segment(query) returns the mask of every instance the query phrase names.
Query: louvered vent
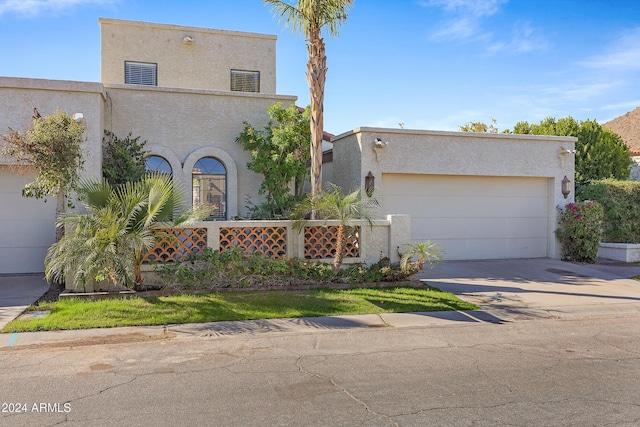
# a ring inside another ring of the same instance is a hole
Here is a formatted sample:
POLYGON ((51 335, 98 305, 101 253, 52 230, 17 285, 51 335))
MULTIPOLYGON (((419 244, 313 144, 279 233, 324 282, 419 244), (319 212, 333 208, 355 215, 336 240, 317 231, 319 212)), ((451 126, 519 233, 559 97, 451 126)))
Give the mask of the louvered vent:
POLYGON ((157 64, 125 61, 125 84, 131 84, 157 86, 157 64))
POLYGON ((231 91, 252 92, 260 92, 260 75, 259 71, 251 71, 231 70, 231 91))

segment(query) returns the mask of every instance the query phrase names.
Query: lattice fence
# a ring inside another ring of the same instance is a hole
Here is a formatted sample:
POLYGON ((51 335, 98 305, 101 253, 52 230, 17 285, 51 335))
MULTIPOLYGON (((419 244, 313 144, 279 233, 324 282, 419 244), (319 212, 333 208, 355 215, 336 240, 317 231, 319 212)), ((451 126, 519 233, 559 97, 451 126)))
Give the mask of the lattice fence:
POLYGON ((145 257, 144 262, 172 262, 179 261, 185 258, 188 254, 202 252, 207 246, 207 228, 181 228, 179 229, 170 229, 159 231, 156 245, 145 257))
POLYGON ((267 257, 276 258, 287 257, 287 227, 266 226, 264 227, 230 227, 220 228, 220 252, 233 247, 242 247, 246 253, 261 253, 267 257))
MULTIPOLYGON (((306 259, 317 259, 330 258, 334 257, 338 226, 306 226, 304 229, 304 255, 306 259)), ((360 257, 360 226, 347 227, 347 241, 345 258, 360 257)))

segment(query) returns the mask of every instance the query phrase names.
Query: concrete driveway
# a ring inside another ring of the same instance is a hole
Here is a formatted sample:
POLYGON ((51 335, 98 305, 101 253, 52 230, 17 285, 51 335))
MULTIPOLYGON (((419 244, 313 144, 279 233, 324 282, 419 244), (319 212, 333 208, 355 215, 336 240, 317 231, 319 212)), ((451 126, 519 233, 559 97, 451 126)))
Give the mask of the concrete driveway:
POLYGON ((38 274, 0 275, 0 329, 21 314, 29 305, 33 303, 45 293, 50 288, 44 277, 44 273, 38 274))
POLYGON ((460 261, 448 261, 438 264, 431 270, 424 270, 418 277, 430 285, 455 294, 465 300, 480 306, 484 310, 503 320, 516 319, 558 317, 562 318, 636 314, 640 313, 640 282, 628 278, 640 274, 640 267, 632 264, 619 264, 603 262, 592 265, 575 264, 552 259, 533 259, 460 261))

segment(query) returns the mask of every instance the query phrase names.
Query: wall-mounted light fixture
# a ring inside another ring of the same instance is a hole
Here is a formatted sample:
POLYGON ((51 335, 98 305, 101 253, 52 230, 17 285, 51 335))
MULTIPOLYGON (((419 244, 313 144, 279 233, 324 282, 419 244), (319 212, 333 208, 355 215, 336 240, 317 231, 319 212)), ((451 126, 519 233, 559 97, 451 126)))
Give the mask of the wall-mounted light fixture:
POLYGON ((190 35, 187 35, 183 37, 183 43, 186 45, 192 45, 195 41, 194 37, 190 35))
POLYGON ((375 178, 371 171, 370 170, 365 178, 365 190, 368 197, 372 197, 373 194, 375 190, 375 178))
POLYGON ((565 175, 562 181, 561 182, 561 191, 565 199, 567 198, 571 191, 571 182, 566 175, 565 175))
POLYGON ((376 155, 376 160, 379 161, 382 153, 385 147, 387 146, 388 142, 384 142, 379 138, 375 138, 373 142, 374 144, 373 150, 375 151, 376 155))

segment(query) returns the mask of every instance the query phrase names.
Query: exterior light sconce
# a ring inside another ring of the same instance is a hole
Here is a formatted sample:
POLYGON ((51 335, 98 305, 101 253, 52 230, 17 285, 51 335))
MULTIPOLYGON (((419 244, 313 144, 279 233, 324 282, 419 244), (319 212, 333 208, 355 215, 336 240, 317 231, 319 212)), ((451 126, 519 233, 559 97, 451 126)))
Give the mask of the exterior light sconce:
POLYGON ((375 178, 371 171, 370 170, 365 178, 365 190, 368 197, 372 197, 373 194, 375 189, 375 178))
POLYGON ((388 142, 384 142, 379 138, 375 138, 373 142, 374 144, 373 150, 375 151, 376 155, 376 160, 380 162, 380 157, 383 152, 384 148, 387 146, 388 142))
POLYGON ((565 199, 567 198, 571 191, 571 181, 567 178, 566 174, 561 182, 561 191, 565 199))
POLYGON ((183 37, 183 43, 186 45, 192 45, 195 41, 194 37, 190 35, 187 35, 183 37))

